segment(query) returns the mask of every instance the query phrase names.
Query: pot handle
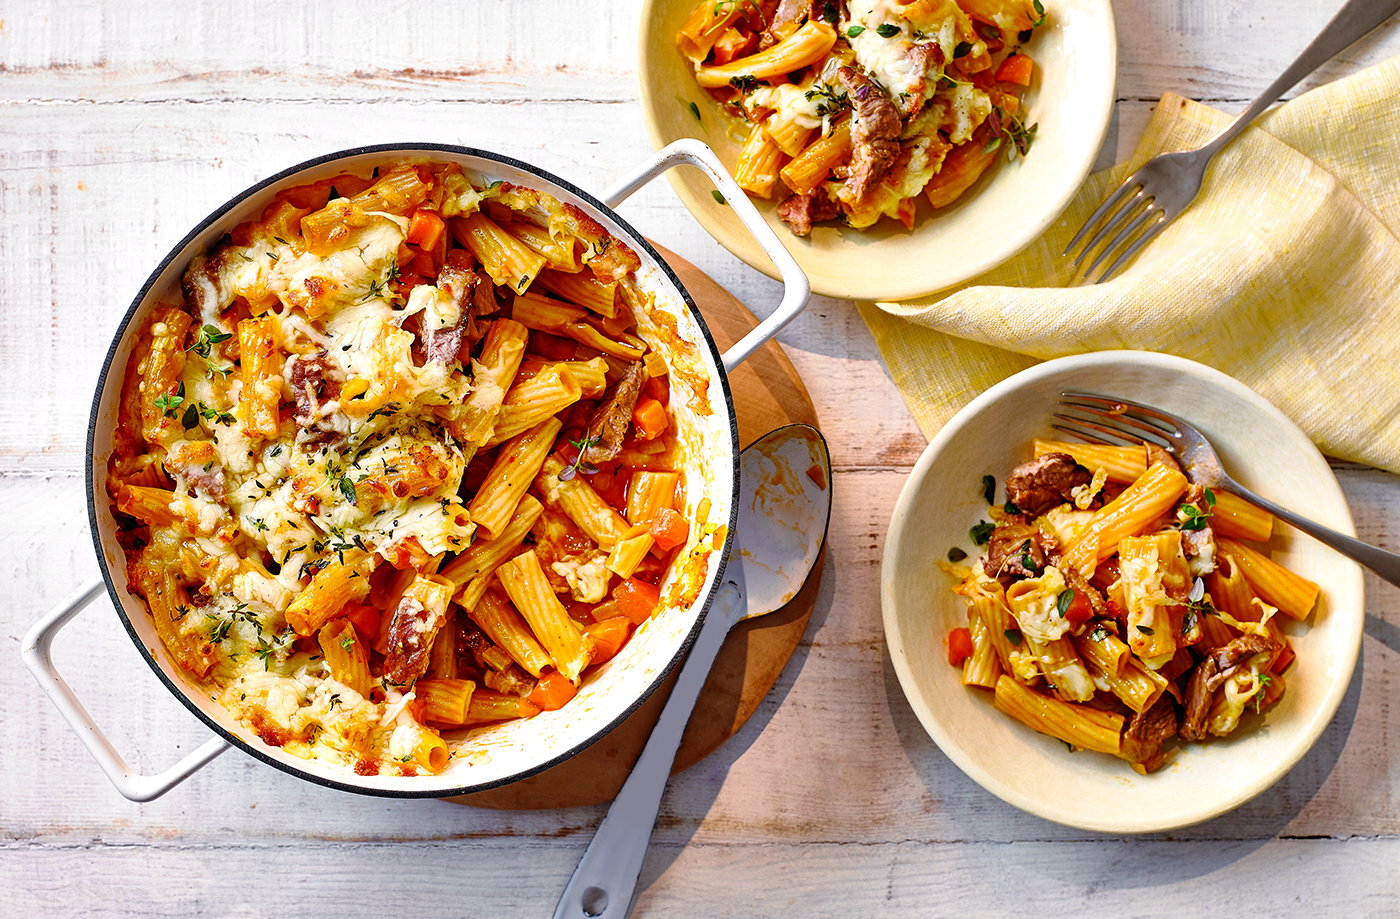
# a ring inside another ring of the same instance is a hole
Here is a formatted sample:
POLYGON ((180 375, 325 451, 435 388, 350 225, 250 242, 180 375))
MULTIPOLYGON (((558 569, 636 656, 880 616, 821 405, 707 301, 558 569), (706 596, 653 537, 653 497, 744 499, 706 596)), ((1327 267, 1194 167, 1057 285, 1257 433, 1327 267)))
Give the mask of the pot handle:
POLYGON ((810 298, 810 287, 806 275, 708 145, 695 138, 682 138, 664 147, 651 159, 618 180, 599 197, 607 207, 614 208, 656 177, 676 166, 686 164, 696 166, 708 175, 755 240, 776 266, 784 285, 784 294, 777 308, 722 355, 722 364, 727 372, 732 371, 755 351, 773 337, 805 308, 810 298))
POLYGON ((61 629, 103 592, 103 581, 94 578, 31 627, 23 639, 21 655, 25 663, 112 783, 123 796, 134 802, 146 802, 158 798, 227 749, 229 743, 217 737, 211 739, 171 767, 158 774, 144 775, 132 769, 97 725, 69 686, 55 668, 51 658, 51 644, 61 629))

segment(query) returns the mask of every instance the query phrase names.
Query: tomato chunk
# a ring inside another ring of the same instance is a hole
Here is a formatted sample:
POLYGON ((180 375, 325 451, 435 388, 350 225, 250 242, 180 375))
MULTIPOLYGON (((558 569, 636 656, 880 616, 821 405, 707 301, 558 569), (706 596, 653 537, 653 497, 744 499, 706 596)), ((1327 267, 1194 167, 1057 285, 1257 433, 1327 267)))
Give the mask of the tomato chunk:
POLYGON ((969 628, 955 628, 948 633, 947 642, 947 653, 950 666, 961 666, 966 659, 971 656, 974 651, 974 645, 969 628))

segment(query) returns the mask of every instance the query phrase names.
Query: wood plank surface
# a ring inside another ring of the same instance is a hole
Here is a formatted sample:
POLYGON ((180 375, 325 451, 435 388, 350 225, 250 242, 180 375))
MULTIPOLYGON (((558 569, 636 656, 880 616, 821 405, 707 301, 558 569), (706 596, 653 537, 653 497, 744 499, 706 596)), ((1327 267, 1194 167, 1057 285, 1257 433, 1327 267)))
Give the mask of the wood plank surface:
MULTIPOLYGON (((501 149, 595 190, 650 151, 635 100, 636 2, 249 4, 85 1, 0 7, 0 401, 0 613, 0 746, 0 880, 7 892, 0 916, 266 916, 286 894, 308 915, 378 915, 387 912, 547 915, 603 809, 504 812, 359 797, 309 786, 232 751, 160 801, 135 806, 118 797, 16 659, 21 633, 95 569, 82 495, 83 439, 90 396, 111 332, 150 268, 197 220, 252 181, 306 157, 360 143, 431 139, 501 149)), ((830 547, 812 624, 780 681, 738 735, 671 785, 641 885, 639 916, 1083 915, 1112 917, 1198 914, 1205 905, 1284 915, 1400 915, 1400 592, 1370 576, 1363 657, 1338 717, 1309 757, 1274 789, 1233 814, 1165 836, 1122 840, 1056 826, 1018 812, 976 787, 931 744, 903 700, 882 644, 878 604, 879 556, 891 506, 924 444, 851 304, 819 297, 781 339, 810 391, 837 463, 830 547)), ((1119 107, 1101 163, 1132 149, 1156 99, 1168 89, 1236 111, 1291 60, 1338 4, 1298 0, 1184 0, 1119 4, 1119 107)), ((156 682, 105 605, 95 604, 58 641, 57 662, 121 750, 146 769, 158 769, 208 735, 156 682)), ((635 227, 691 260, 760 314, 778 300, 779 288, 714 245, 659 182, 623 207, 635 227)), ((1347 465, 1338 469, 1362 537, 1400 551, 1400 478, 1347 465)), ((1400 26, 1392 22, 1304 83, 1303 89, 1400 53, 1400 26)))

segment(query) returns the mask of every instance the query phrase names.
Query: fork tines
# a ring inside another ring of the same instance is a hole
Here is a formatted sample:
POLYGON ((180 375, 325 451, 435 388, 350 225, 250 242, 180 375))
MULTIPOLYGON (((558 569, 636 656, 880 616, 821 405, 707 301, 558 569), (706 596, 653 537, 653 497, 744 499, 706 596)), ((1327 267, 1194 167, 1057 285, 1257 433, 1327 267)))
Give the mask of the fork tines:
POLYGON ((1053 428, 1070 434, 1087 442, 1114 445, 1129 445, 1147 443, 1170 450, 1173 446, 1172 439, 1177 433, 1176 426, 1171 418, 1148 406, 1122 399, 1083 393, 1066 392, 1061 394, 1059 405, 1067 409, 1077 410, 1078 415, 1052 411, 1052 416, 1065 423, 1051 424, 1053 428))

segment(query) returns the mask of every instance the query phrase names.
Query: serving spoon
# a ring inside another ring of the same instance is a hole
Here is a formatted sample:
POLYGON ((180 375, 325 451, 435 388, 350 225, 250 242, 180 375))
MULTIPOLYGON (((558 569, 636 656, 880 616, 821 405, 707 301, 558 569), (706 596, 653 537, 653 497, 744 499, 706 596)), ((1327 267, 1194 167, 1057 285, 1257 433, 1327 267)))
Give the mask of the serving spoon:
POLYGON ((823 547, 830 511, 830 458, 824 438, 814 427, 794 423, 771 431, 742 451, 738 541, 708 611, 646 746, 566 885, 554 914, 556 919, 621 919, 629 913, 666 784, 685 728, 725 637, 738 622, 776 611, 790 601, 803 586, 823 547))

